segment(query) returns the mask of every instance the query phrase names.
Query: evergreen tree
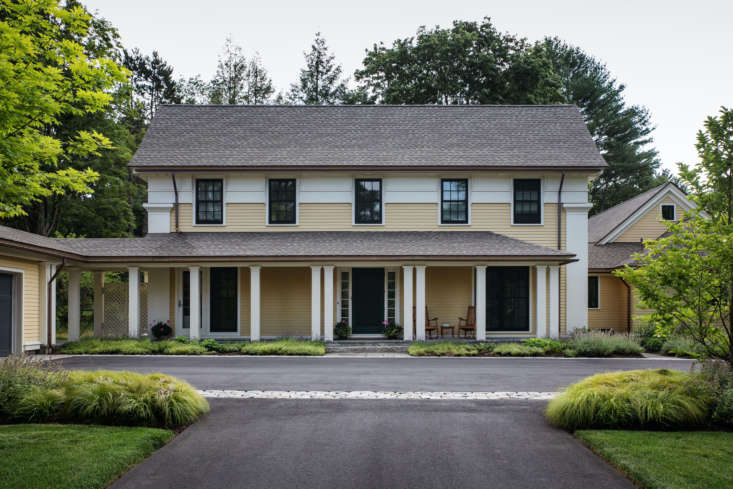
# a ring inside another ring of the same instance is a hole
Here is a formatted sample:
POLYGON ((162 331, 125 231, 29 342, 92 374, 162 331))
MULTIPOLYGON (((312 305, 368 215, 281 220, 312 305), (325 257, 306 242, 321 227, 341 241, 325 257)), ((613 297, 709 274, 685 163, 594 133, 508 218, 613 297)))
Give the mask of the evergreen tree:
POLYGON ((200 75, 196 75, 187 79, 185 78, 181 78, 177 81, 178 95, 180 98, 180 102, 184 104, 205 104, 209 102, 211 97, 211 83, 204 81, 200 75))
POLYGON ((179 103, 180 99, 175 81, 173 77, 173 68, 161 58, 157 51, 153 51, 152 56, 144 55, 135 47, 131 52, 124 50, 124 65, 131 73, 130 83, 129 104, 128 109, 132 111, 142 110, 145 118, 148 122, 153 117, 157 109, 158 105, 168 103, 179 103))
POLYGON ((578 106, 584 117, 589 130, 609 167, 602 172, 601 176, 593 181, 590 191, 590 199, 594 206, 591 213, 595 214, 624 201, 669 179, 669 173, 657 173, 660 165, 657 152, 651 145, 653 128, 647 108, 627 104, 624 97, 625 86, 616 80, 605 65, 579 48, 571 46, 556 38, 547 38, 539 45, 551 62, 553 71, 559 76, 562 84, 562 92, 567 101, 578 106))
POLYGON ((258 53, 256 53, 250 60, 247 67, 246 80, 245 101, 249 104, 264 104, 268 102, 275 90, 266 70, 258 53))
POLYGON ((304 52, 306 64, 305 68, 301 69, 298 83, 292 85, 288 96, 289 102, 311 105, 327 105, 341 103, 347 90, 346 82, 341 80, 342 67, 335 62, 335 56, 330 54, 324 38, 317 31, 310 52, 304 52))
POLYGON ((218 59, 217 71, 211 83, 211 97, 210 102, 216 104, 240 104, 246 101, 247 70, 248 71, 247 61, 244 55, 241 47, 234 44, 231 37, 227 37, 221 54, 218 59))

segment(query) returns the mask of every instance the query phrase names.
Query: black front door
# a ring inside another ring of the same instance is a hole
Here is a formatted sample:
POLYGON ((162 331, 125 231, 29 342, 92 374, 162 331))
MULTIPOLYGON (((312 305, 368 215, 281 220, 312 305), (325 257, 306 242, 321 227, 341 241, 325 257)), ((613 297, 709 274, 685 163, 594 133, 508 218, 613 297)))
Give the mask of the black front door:
POLYGON ((237 268, 210 268, 210 332, 216 332, 237 333, 237 268))
POLYGON ((0 357, 7 356, 11 354, 12 332, 12 290, 13 276, 9 274, 0 274, 0 357))
POLYGON ((486 331, 529 331, 529 267, 487 267, 486 272, 486 331))
POLYGON ((379 334, 383 333, 384 307, 384 268, 353 268, 352 273, 352 334, 379 334))

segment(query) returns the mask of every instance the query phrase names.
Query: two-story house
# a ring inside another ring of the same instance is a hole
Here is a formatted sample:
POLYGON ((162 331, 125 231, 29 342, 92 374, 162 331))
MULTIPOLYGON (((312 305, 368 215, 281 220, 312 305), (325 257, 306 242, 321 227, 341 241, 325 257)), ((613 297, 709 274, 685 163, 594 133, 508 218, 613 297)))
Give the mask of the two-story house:
POLYGON ((588 326, 588 182, 606 166, 575 106, 161 106, 129 167, 148 184, 148 233, 144 238, 50 239, 3 228, 0 238, 0 275, 21 288, 20 275, 51 293, 40 291, 5 321, 18 339, 16 348, 29 348, 53 340, 53 314, 46 320, 42 311, 53 308, 52 275, 61 265, 69 274, 69 338, 79 337, 79 271, 95 271, 95 331, 104 327, 104 271, 128 271, 126 315, 129 335, 136 336, 151 322, 169 320, 178 336, 259 339, 286 336, 332 339, 334 323, 346 319, 357 337, 379 336, 383 321, 392 320, 403 326, 405 339, 425 339, 427 318, 455 326, 460 316, 475 324, 475 337, 557 337, 588 326))

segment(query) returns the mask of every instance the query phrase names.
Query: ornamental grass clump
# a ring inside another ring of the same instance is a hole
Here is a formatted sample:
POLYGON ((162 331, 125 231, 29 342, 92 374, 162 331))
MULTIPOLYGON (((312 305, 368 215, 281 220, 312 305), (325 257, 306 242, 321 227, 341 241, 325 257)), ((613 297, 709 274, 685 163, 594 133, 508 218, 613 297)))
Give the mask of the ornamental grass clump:
POLYGON ((638 341, 632 336, 621 334, 611 334, 598 331, 586 331, 573 334, 566 342, 566 356, 595 357, 607 357, 616 355, 623 356, 641 356, 644 350, 638 341))
POLYGON ((53 422, 145 426, 175 428, 188 425, 210 409, 207 401, 189 384, 176 378, 161 374, 146 375, 129 372, 105 371, 56 371, 28 359, 12 358, 0 363, 0 422, 53 422))
POLYGON ((493 345, 485 343, 478 344, 462 343, 447 341, 438 341, 436 342, 413 342, 408 348, 408 354, 412 356, 477 356, 488 355, 491 351, 493 345))
POLYGON ((294 355, 317 356, 325 355, 326 350, 324 342, 318 341, 313 341, 289 339, 279 339, 281 340, 245 343, 242 347, 241 352, 248 355, 294 355))
POLYGON ((597 428, 633 429, 688 429, 702 426, 708 422, 714 400, 711 390, 694 375, 664 369, 597 374, 572 385, 549 403, 545 414, 550 423, 557 427, 569 430, 597 428))

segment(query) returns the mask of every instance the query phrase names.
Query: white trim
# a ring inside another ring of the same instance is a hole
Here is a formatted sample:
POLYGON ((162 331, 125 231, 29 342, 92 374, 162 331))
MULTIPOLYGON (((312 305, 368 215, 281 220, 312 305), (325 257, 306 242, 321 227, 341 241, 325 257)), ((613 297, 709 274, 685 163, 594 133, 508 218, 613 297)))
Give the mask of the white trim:
POLYGON ((403 299, 404 305, 403 312, 404 310, 403 339, 410 342, 413 338, 413 272, 414 266, 410 265, 402 265, 403 275, 404 295, 403 299))
POLYGON ((193 210, 192 221, 192 226, 197 227, 225 227, 227 222, 226 218, 227 198, 227 179, 226 175, 210 176, 198 175, 192 178, 192 206, 193 210), (200 224, 196 222, 197 214, 197 180, 222 180, 222 224, 200 224))
POLYGON ((324 341, 329 342, 333 342, 334 318, 333 312, 334 306, 334 271, 335 267, 332 265, 327 265, 323 266, 323 276, 323 299, 324 309, 323 313, 324 319, 324 341))
POLYGON ((548 333, 547 316, 547 265, 535 265, 535 278, 536 300, 535 304, 536 312, 536 319, 535 332, 537 337, 542 338, 547 337, 548 333))
POLYGON ((323 267, 319 265, 310 265, 311 273, 311 339, 315 341, 321 339, 321 271, 323 267))
POLYGON ((600 288, 600 276, 595 274, 589 274, 587 279, 594 278, 597 280, 597 302, 598 306, 596 307, 591 307, 587 305, 588 310, 599 310, 601 305, 600 300, 601 295, 600 288))
POLYGON ((426 338, 426 275, 426 265, 416 265, 415 268, 415 321, 416 339, 423 342, 426 338))
POLYGON ((556 339, 560 338, 560 321, 559 317, 560 305, 559 274, 559 266, 555 265, 551 265, 548 267, 549 271, 549 305, 548 304, 550 318, 549 319, 549 334, 551 338, 556 339))
POLYGON ((477 341, 485 341, 486 339, 486 287, 486 265, 475 265, 475 272, 476 277, 475 281, 476 286, 475 288, 476 292, 475 321, 476 325, 475 333, 477 341))
POLYGON ((660 221, 665 222, 675 222, 677 221, 677 217, 676 204, 672 203, 673 204, 667 203, 660 203, 659 208, 659 215, 660 221), (665 207, 666 206, 670 206, 673 208, 673 212, 674 214, 673 219, 669 220, 665 219, 663 215, 663 207, 665 207))
POLYGON ((688 200, 685 194, 674 185, 670 185, 667 189, 660 192, 640 207, 625 220, 604 236, 597 244, 607 244, 614 241, 619 237, 643 217, 662 200, 668 196, 674 200, 676 204, 683 208, 687 211, 696 208, 696 205, 688 200))
POLYGON ((511 182, 511 191, 510 214, 511 226, 544 226, 544 190, 545 186, 544 177, 532 177, 528 176, 526 177, 512 177, 511 182), (514 223, 514 205, 515 199, 514 195, 515 183, 514 185, 515 180, 532 180, 536 179, 540 181, 539 199, 540 223, 514 223))
POLYGON ((468 176, 463 177, 440 177, 438 180, 438 213, 437 211, 438 226, 445 227, 464 227, 471 226, 472 192, 472 179, 468 176), (467 223, 442 223, 442 207, 443 199, 442 186, 443 180, 467 180, 467 223))
POLYGON ((201 279, 200 266, 189 266, 189 292, 190 300, 189 333, 189 338, 194 339, 200 338, 201 334, 201 279))
POLYGON ((299 226, 300 187, 300 178, 293 176, 282 175, 284 176, 270 177, 266 177, 265 202, 266 209, 265 216, 265 227, 294 227, 299 226), (269 221, 269 184, 270 180, 295 180, 295 223, 279 223, 271 224, 269 221))
POLYGON ((261 337, 261 296, 260 292, 261 286, 261 274, 260 276, 261 267, 257 265, 249 266, 250 274, 250 341, 260 341, 261 337))
POLYGON ((388 273, 395 273, 395 323, 399 324, 400 313, 399 302, 400 302, 399 297, 400 290, 399 283, 399 267, 384 267, 384 321, 388 321, 388 273))
POLYGON ((364 177, 356 176, 352 178, 352 200, 351 204, 352 210, 352 226, 385 226, 385 190, 384 179, 381 177, 367 176, 364 177), (355 218, 356 218, 357 205, 356 200, 356 184, 357 180, 379 180, 380 184, 380 222, 376 223, 357 223, 355 218))

